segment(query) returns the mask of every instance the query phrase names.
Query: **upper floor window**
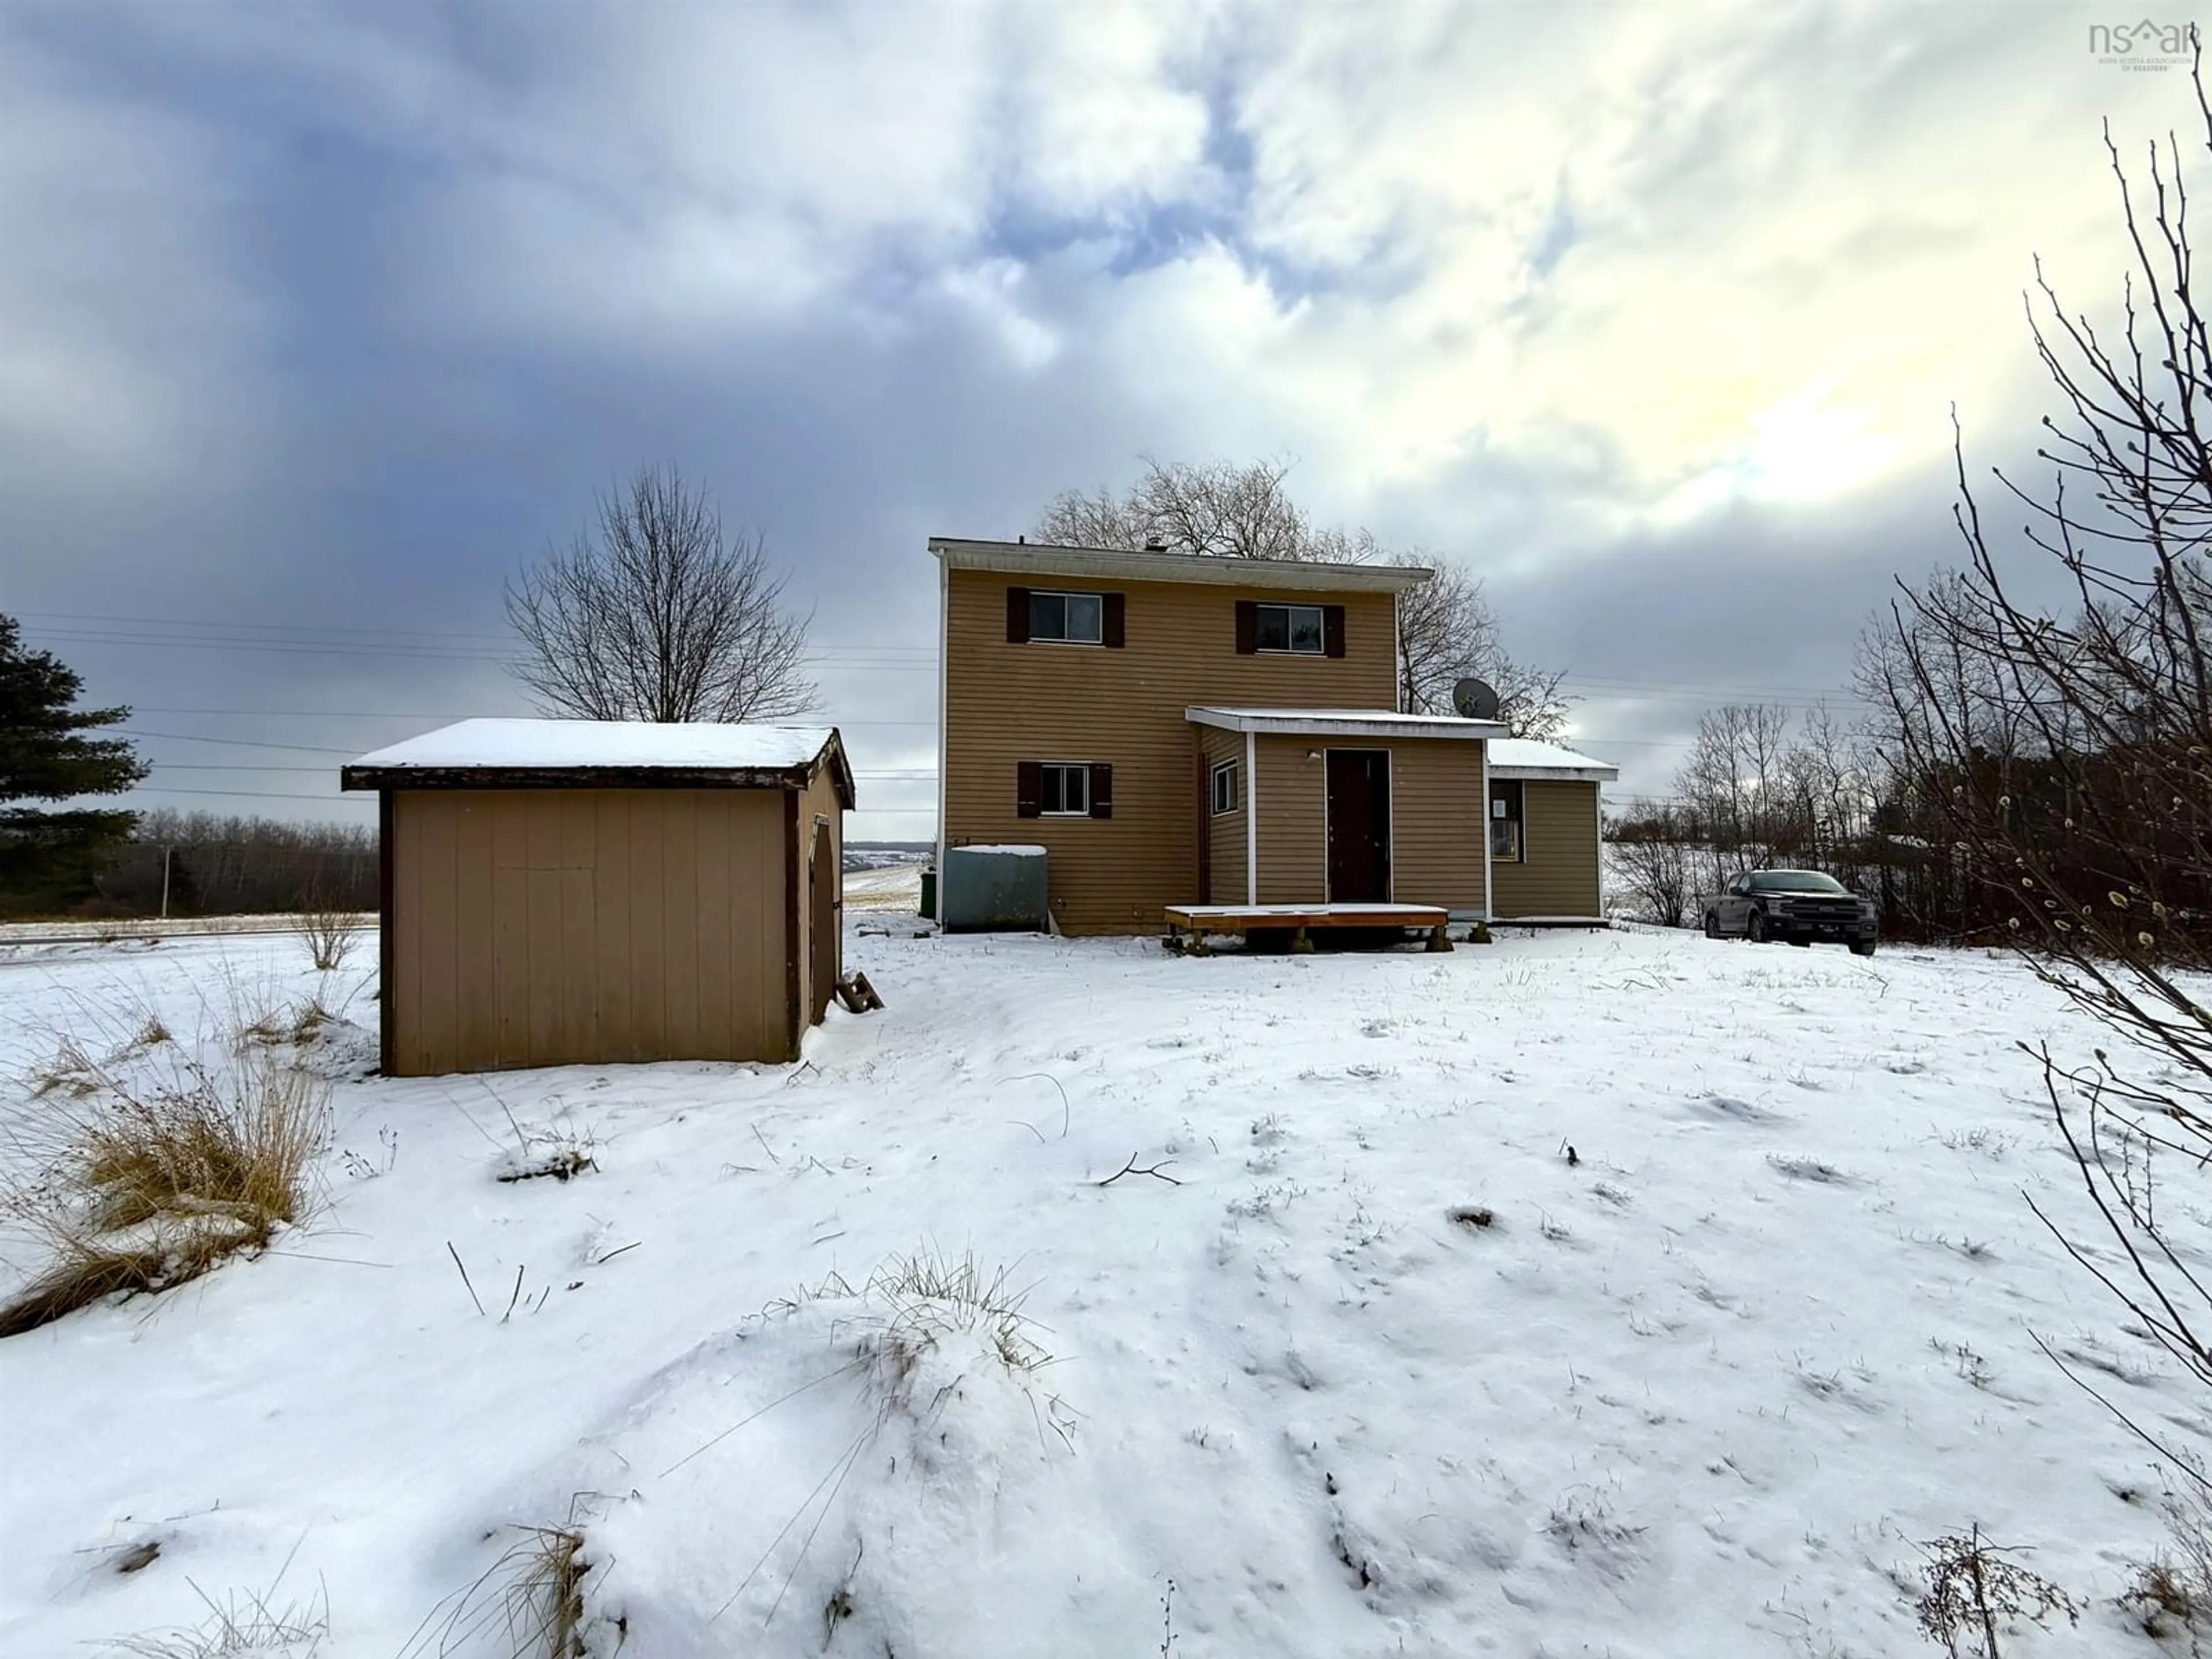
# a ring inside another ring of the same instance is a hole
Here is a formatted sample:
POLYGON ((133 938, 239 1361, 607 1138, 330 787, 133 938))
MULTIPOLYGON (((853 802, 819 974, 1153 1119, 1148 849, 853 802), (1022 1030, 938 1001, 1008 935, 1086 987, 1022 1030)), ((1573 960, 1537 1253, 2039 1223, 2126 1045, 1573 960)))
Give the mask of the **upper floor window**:
POLYGON ((1012 586, 1007 591, 1006 640, 1013 644, 1042 641, 1122 647, 1125 635, 1125 596, 1117 592, 1046 591, 1012 586))
POLYGON ((1259 604, 1255 611, 1255 646, 1259 651, 1276 651, 1318 655, 1324 650, 1323 610, 1319 606, 1259 604))
POLYGON ((1032 640, 1095 644, 1103 643, 1103 606, 1101 595, 1091 593, 1031 592, 1030 598, 1030 633, 1032 640))
POLYGON ((1241 655, 1263 653, 1342 658, 1346 655, 1345 606, 1239 600, 1236 605, 1237 649, 1241 655))

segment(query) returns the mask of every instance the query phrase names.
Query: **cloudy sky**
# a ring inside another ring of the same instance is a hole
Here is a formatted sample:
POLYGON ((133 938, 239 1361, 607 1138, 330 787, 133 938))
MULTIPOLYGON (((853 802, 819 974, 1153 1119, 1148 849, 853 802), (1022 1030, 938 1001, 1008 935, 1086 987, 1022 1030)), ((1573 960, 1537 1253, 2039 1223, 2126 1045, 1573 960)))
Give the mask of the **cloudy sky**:
POLYGON ((2020 461, 2046 398, 2021 318, 2034 255, 2082 307, 2116 297, 2123 254, 2099 128, 2107 116, 2130 154, 2185 118, 2185 74, 2100 60, 2084 8, 1996 5, 993 4, 315 4, 9 3, 0 18, 0 604, 132 716, 156 769, 143 804, 363 819, 334 789, 339 759, 452 717, 527 710, 503 671, 502 579, 586 515, 594 489, 648 459, 678 462, 792 568, 791 595, 813 610, 820 680, 862 775, 857 836, 922 837, 933 825, 933 533, 1012 537, 1058 489, 1126 482, 1139 458, 1287 458, 1310 508, 1481 574, 1522 656, 1570 670, 1581 744, 1623 765, 1622 794, 1662 793, 1700 708, 1731 697, 1847 706, 1852 642, 1891 579, 1949 558, 1949 406, 1958 405, 1975 467, 2020 461))

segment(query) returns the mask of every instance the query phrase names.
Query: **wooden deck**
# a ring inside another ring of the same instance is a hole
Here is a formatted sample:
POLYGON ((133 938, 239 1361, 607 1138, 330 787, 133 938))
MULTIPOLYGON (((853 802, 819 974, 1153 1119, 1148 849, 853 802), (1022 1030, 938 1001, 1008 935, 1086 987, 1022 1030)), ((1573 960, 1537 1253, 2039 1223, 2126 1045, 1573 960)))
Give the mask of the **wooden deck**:
POLYGON ((1164 942, 1170 950, 1198 956, 1209 954, 1206 940, 1211 933, 1248 937, 1255 933, 1290 934, 1292 951, 1313 951, 1312 932, 1321 929, 1415 930, 1427 933, 1427 950, 1443 952, 1453 948, 1447 936, 1448 913, 1443 908, 1418 905, 1351 903, 1310 905, 1197 905, 1165 907, 1167 933, 1164 942))

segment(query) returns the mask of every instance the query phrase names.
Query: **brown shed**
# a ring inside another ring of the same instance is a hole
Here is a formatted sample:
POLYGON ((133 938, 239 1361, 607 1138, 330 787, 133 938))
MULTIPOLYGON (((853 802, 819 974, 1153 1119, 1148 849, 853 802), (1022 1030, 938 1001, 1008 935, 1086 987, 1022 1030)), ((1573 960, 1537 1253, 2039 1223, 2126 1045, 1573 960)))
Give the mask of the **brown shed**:
POLYGON ((855 804, 852 774, 835 728, 487 719, 463 721, 364 757, 342 769, 342 787, 380 794, 381 1066, 390 1075, 672 1060, 789 1060, 807 1025, 822 1018, 840 969, 842 813, 855 804))

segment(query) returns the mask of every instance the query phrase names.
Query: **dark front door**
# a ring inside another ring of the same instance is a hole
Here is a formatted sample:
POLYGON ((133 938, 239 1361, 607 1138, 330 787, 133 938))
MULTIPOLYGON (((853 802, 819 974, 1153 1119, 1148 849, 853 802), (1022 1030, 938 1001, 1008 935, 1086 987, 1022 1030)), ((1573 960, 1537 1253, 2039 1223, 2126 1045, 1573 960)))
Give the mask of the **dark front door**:
POLYGON ((1389 756, 1386 750, 1330 750, 1326 757, 1327 784, 1328 902, 1340 903, 1383 902, 1389 901, 1390 789, 1389 756))

